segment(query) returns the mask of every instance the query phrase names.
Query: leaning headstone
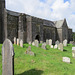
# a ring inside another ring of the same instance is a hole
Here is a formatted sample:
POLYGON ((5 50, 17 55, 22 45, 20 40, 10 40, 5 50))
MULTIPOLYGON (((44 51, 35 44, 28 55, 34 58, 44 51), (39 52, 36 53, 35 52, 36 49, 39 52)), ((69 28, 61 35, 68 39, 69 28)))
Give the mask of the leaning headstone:
POLYGON ((43 49, 46 49, 46 43, 43 43, 42 46, 43 49))
POLYGON ((51 47, 52 43, 52 40, 50 38, 49 40, 49 44, 51 47))
POLYGON ((53 48, 53 45, 51 45, 51 48, 53 48))
POLYGON ((18 46, 20 42, 18 38, 17 40, 17 44, 18 46))
POLYGON ((34 56, 35 55, 34 52, 31 51, 31 46, 29 46, 26 51, 25 54, 30 54, 28 55, 34 56))
POLYGON ((14 37, 14 44, 16 44, 16 37, 14 37))
POLYGON ((47 38, 46 43, 46 45, 49 45, 49 40, 47 38))
POLYGON ((63 62, 70 63, 70 58, 68 57, 63 57, 63 62))
POLYGON ((23 47, 23 40, 20 40, 20 47, 23 47))
POLYGON ((58 45, 59 45, 59 41, 58 40, 54 43, 58 45))
POLYGON ((3 44, 2 49, 2 75, 14 75, 14 50, 12 42, 8 39, 6 39, 3 44))
POLYGON ((57 47, 57 43, 54 47, 54 49, 57 49, 58 45, 57 47))
POLYGON ((35 40, 34 42, 36 47, 40 46, 39 45, 39 44, 38 40, 35 40))
POLYGON ((67 46, 67 42, 66 38, 63 42, 63 45, 66 46, 67 46))
POLYGON ((35 46, 35 44, 36 43, 32 42, 32 45, 35 46))
POLYGON ((63 51, 63 44, 61 42, 58 46, 58 49, 62 51, 63 51))
POLYGON ((75 58, 75 47, 72 47, 72 57, 75 58))

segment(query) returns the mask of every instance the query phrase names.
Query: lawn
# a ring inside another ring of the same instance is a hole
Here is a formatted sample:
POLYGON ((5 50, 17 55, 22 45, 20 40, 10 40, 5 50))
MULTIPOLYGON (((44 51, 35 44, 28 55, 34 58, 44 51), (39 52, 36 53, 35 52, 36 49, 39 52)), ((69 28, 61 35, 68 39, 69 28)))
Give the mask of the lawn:
MULTIPOLYGON (((25 52, 29 45, 28 44, 24 44, 24 48, 19 47, 21 46, 14 45, 14 50, 15 54, 14 59, 14 75, 75 75, 75 58, 72 58, 72 45, 68 44, 68 46, 66 47, 64 47, 64 51, 63 52, 57 49, 50 49, 49 47, 49 50, 45 50, 39 47, 38 48, 34 46, 30 46, 33 48, 31 49, 36 55, 34 56, 26 55, 25 52), (71 60, 71 64, 68 64, 64 62, 62 62, 62 57, 69 57, 71 60)), ((1 55, 2 49, 1 51, 2 46, 0 43, 0 75, 2 75, 2 53, 1 55)))

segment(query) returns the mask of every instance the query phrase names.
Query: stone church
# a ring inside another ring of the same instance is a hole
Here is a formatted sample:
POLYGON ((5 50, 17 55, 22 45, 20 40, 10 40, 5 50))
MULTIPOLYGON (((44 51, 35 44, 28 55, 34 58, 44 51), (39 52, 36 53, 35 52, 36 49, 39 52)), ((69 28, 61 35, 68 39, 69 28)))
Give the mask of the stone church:
POLYGON ((5 0, 0 0, 0 43, 2 43, 5 39, 6 38, 10 39, 13 43, 14 36, 15 37, 23 40, 24 43, 27 43, 31 41, 31 42, 35 40, 36 39, 40 41, 46 41, 46 39, 52 39, 53 41, 54 44, 56 40, 59 40, 61 42, 66 39, 68 40, 68 42, 72 40, 72 29, 68 27, 66 20, 66 19, 61 20, 57 21, 51 21, 43 19, 28 15, 29 14, 22 13, 11 11, 6 9, 5 4, 5 0))

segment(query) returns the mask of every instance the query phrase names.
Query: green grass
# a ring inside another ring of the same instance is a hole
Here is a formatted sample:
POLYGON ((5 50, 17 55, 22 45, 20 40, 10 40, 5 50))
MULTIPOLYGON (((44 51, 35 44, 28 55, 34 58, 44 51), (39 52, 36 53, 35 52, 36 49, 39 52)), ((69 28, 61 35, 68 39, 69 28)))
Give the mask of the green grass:
MULTIPOLYGON (((19 47, 21 46, 14 45, 14 50, 15 54, 14 59, 14 71, 15 75, 75 75, 75 59, 73 58, 72 57, 72 45, 68 45, 67 47, 64 47, 64 52, 61 51, 57 49, 50 49, 48 45, 47 48, 47 50, 45 50, 39 47, 38 48, 34 46, 32 46, 32 51, 37 55, 35 56, 26 55, 25 52, 28 46, 29 46, 28 44, 24 44, 24 48, 19 47), (71 64, 69 64, 62 62, 62 57, 70 57, 71 61, 71 64)), ((0 43, 0 75, 2 75, 2 53, 1 55, 2 49, 1 51, 2 46, 0 43)))

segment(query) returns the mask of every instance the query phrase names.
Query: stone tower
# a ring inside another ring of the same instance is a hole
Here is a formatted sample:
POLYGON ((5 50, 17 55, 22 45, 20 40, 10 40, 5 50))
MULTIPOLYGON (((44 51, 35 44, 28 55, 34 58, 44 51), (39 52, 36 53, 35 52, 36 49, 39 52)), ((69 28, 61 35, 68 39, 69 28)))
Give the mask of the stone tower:
POLYGON ((4 21, 4 12, 5 4, 5 0, 0 0, 0 43, 4 42, 3 41, 3 33, 4 21))

